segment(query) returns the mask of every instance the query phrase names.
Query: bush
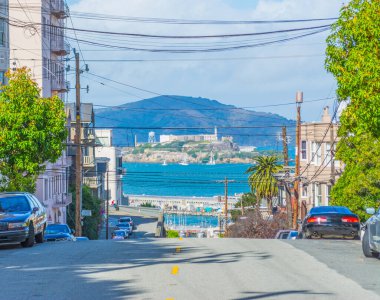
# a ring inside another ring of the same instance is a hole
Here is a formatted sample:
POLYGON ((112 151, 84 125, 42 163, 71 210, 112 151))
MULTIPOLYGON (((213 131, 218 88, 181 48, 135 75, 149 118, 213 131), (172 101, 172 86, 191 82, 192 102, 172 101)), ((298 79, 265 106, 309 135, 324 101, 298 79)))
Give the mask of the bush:
POLYGON ((238 219, 235 224, 228 227, 226 237, 245 238, 252 238, 269 239, 274 238, 276 234, 279 230, 288 229, 287 222, 287 217, 285 213, 279 213, 269 217, 270 218, 264 218, 259 210, 255 209, 254 211, 247 212, 244 219, 238 219))
POLYGON ((167 230, 166 233, 166 237, 169 238, 178 238, 179 236, 179 235, 178 231, 172 230, 167 230))

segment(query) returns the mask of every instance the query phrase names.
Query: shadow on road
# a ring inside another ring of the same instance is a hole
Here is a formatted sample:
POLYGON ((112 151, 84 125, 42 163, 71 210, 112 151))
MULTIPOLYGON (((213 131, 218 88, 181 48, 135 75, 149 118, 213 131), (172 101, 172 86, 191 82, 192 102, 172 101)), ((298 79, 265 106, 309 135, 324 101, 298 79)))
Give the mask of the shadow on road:
POLYGON ((235 299, 238 300, 246 300, 261 299, 277 297, 289 295, 300 295, 298 294, 305 295, 325 295, 323 296, 330 295, 334 295, 331 293, 319 293, 313 292, 309 290, 287 290, 287 291, 267 292, 245 292, 242 294, 253 294, 252 296, 248 296, 240 298, 235 299))

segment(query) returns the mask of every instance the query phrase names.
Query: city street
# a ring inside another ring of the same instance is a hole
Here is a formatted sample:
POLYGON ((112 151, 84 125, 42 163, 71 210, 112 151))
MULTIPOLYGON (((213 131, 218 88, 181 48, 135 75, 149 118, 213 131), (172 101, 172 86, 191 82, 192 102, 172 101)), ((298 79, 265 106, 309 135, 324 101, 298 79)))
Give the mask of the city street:
POLYGON ((143 238, 138 227, 136 238, 123 241, 109 241, 67 242, 47 243, 26 249, 8 246, 0 246, 0 265, 2 278, 7 279, 0 282, 3 299, 276 299, 378 299, 380 295, 380 285, 378 275, 380 260, 363 258, 359 241, 319 240, 300 240, 285 242, 278 240, 210 239, 165 239, 143 238))

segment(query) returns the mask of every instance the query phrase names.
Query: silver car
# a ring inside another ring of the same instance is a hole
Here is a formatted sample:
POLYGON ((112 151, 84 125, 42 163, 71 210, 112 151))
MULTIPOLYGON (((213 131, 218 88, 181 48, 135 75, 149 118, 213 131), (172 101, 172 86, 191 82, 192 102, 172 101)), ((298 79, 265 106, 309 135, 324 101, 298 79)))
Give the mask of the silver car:
POLYGON ((365 210, 368 214, 372 215, 366 222, 363 227, 364 233, 362 237, 362 246, 363 252, 366 257, 373 257, 378 258, 380 251, 380 209, 376 212, 375 208, 369 208, 365 210))

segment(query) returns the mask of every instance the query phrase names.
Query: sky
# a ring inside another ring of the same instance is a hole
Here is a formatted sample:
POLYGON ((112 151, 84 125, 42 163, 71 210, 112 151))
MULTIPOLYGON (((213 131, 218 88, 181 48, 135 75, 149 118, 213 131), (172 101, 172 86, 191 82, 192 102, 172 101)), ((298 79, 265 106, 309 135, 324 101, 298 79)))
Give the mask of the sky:
MULTIPOLYGON (((96 105, 118 105, 156 96, 157 94, 190 96, 208 98, 240 107, 248 107, 253 110, 280 114, 290 119, 295 119, 295 105, 280 105, 294 101, 297 90, 303 91, 305 102, 302 106, 302 120, 307 121, 317 121, 321 118, 323 106, 333 107, 336 86, 334 78, 324 70, 326 32, 284 43, 219 53, 198 53, 174 54, 121 50, 104 51, 104 49, 81 43, 79 48, 74 40, 70 40, 71 46, 82 50, 82 57, 89 66, 90 73, 83 72, 81 79, 82 88, 89 85, 90 93, 82 92, 82 102, 92 102, 96 105), (93 59, 108 59, 149 60, 142 62, 94 62, 93 59), (151 91, 150 93, 119 84, 114 81, 151 91), (96 77, 92 74, 110 79, 96 77), (307 102, 319 99, 324 99, 319 101, 307 102)), ((87 12, 119 16, 203 20, 271 20, 325 18, 338 17, 343 0, 194 0, 190 1, 176 0, 67 0, 73 18, 67 22, 70 27, 72 22, 76 28, 110 31, 163 35, 203 35, 259 32, 328 24, 333 21, 288 24, 176 25, 149 24, 136 22, 87 20, 74 16, 78 12, 87 12)), ((120 37, 110 37, 108 42, 93 35, 100 42, 119 43, 120 37)), ((73 88, 75 84, 74 74, 70 72, 67 76, 73 88)), ((87 40, 92 36, 83 33, 78 33, 77 38, 87 40)), ((148 40, 138 41, 128 38, 128 42, 144 44, 148 40)), ((75 94, 72 90, 69 94, 69 101, 75 101, 75 94)), ((190 43, 208 43, 213 42, 195 40, 190 43)), ((156 47, 162 46, 158 41, 156 47)), ((70 68, 74 70, 74 62, 70 68)))

